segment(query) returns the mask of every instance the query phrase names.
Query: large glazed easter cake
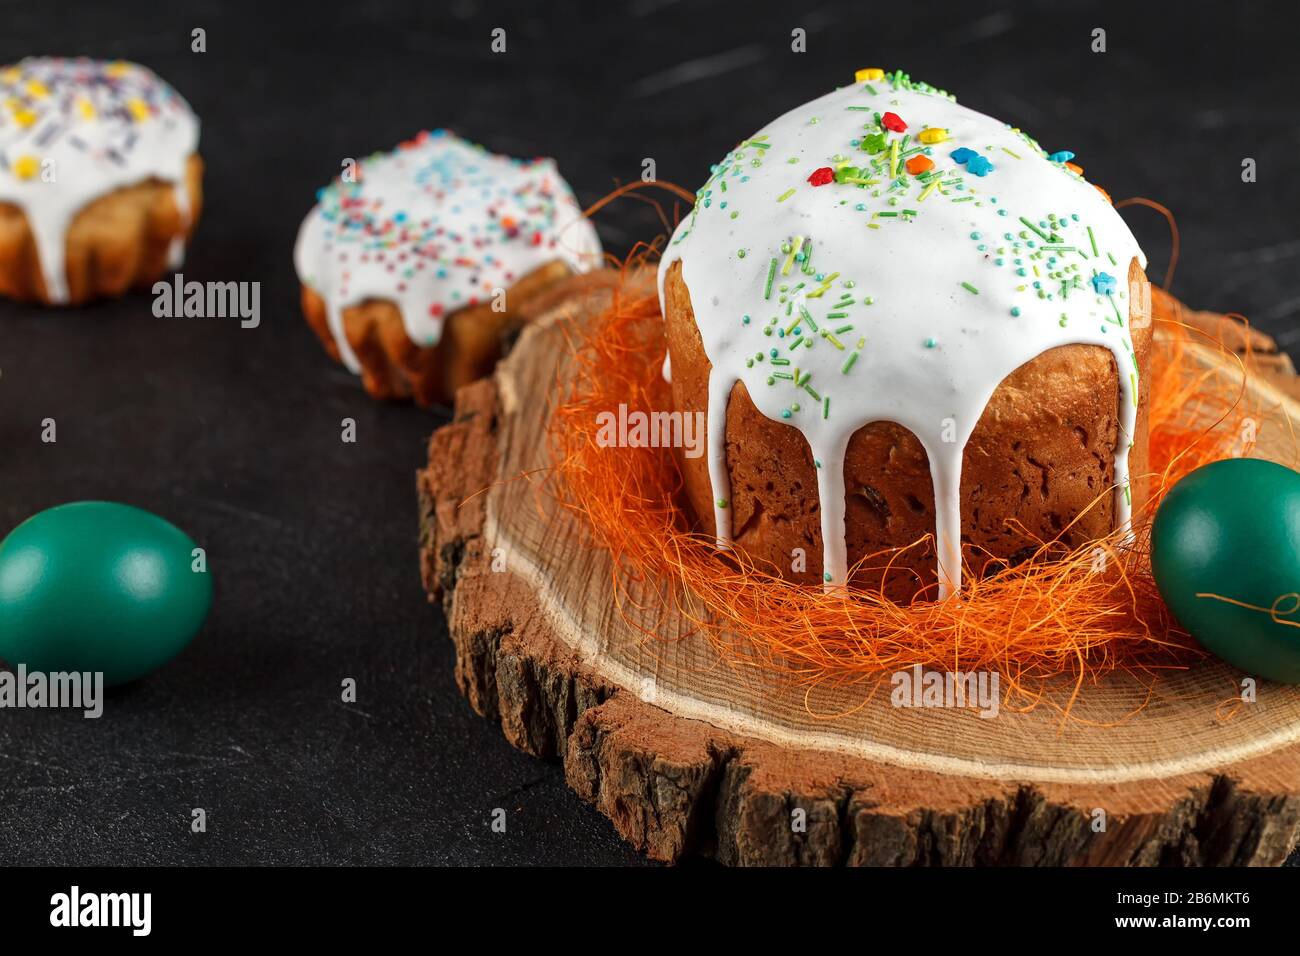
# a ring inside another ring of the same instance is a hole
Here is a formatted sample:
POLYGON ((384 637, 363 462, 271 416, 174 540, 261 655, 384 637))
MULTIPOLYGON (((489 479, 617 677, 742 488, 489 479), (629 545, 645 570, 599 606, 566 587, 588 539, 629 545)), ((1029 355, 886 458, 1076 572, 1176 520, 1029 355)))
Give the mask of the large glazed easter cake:
POLYGON ((1020 130, 959 105, 951 95, 902 74, 863 69, 851 84, 785 114, 736 146, 713 170, 664 252, 659 277, 669 353, 664 366, 678 411, 704 413, 707 454, 681 458, 687 500, 701 529, 794 580, 882 589, 895 600, 949 595, 960 588, 961 576, 1016 562, 1046 540, 1074 546, 1125 528, 1141 499, 1146 461, 1145 389, 1152 328, 1144 255, 1103 190, 1088 183, 1068 151, 1048 153, 1020 130))

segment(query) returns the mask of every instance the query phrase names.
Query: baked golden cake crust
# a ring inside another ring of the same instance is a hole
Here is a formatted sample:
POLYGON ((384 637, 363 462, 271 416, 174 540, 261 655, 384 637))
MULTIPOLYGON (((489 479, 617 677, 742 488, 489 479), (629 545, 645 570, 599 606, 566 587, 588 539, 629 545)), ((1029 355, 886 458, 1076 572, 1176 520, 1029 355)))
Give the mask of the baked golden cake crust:
MULTIPOLYGON (((390 300, 372 299, 342 309, 343 334, 360 364, 362 384, 370 396, 383 400, 412 400, 421 405, 450 404, 457 389, 490 373, 494 365, 548 291, 573 273, 565 263, 556 260, 533 271, 506 290, 504 311, 494 311, 490 304, 467 307, 448 315, 442 337, 435 346, 419 347, 408 337, 400 306, 390 300)), ((335 362, 342 360, 321 295, 305 284, 300 291, 305 318, 335 362)))
MULTIPOLYGON (((1042 541, 1058 539, 1071 547, 1106 536, 1115 526, 1115 496, 1104 493, 1113 484, 1120 401, 1114 356, 1099 346, 1072 344, 1051 349, 1015 370, 995 391, 964 449, 960 492, 964 556, 976 574, 990 557, 1013 563, 1042 541)), ((767 417, 756 408, 743 382, 736 383, 728 401, 726 451, 731 483, 734 545, 789 579, 811 584, 823 581, 822 544, 816 476, 810 447, 796 428, 767 417)), ((874 422, 859 429, 850 441, 845 461, 846 537, 850 567, 865 555, 907 546, 935 532, 935 499, 927 456, 914 434, 892 422, 874 422)), ((707 411, 710 366, 678 262, 667 273, 664 291, 666 332, 671 359, 673 408, 690 413, 707 411)), ((889 598, 904 601, 936 581, 936 554, 931 543, 869 561, 851 581, 856 588, 883 588, 889 598)), ((1129 314, 1142 395, 1146 395, 1152 336, 1150 288, 1136 261, 1129 268, 1129 314)), ((712 492, 707 460, 678 451, 687 502, 701 532, 712 531, 712 492)), ((1147 406, 1140 400, 1130 464, 1135 510, 1145 499, 1147 463, 1147 406)))
MULTIPOLYGON (((168 271, 175 242, 189 244, 202 210, 203 161, 196 153, 186 162, 184 186, 190 207, 187 215, 177 205, 175 185, 156 180, 125 187, 93 201, 76 214, 66 236, 65 267, 68 296, 65 304, 77 304, 99 298, 117 297, 132 289, 148 288, 168 271)), ((0 202, 0 295, 21 301, 60 305, 47 288, 34 235, 26 214, 14 204, 0 202)))

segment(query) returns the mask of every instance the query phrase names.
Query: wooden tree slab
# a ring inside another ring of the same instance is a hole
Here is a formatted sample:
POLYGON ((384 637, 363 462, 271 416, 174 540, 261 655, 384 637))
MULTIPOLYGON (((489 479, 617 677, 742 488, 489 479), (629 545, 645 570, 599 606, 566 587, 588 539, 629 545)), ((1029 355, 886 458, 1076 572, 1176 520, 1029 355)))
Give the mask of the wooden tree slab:
MULTIPOLYGON (((1119 864, 1278 864, 1300 836, 1300 689, 1261 682, 1257 703, 1239 705, 1232 720, 1216 719, 1213 703, 1238 695, 1240 673, 1211 659, 1166 682, 1162 696, 1118 728, 1062 722, 1049 708, 984 720, 968 709, 893 709, 885 692, 866 697, 861 688, 829 687, 809 692, 724 665, 681 621, 657 622, 660 640, 646 639, 614 607, 609 556, 587 544, 578 520, 537 489, 537 477, 548 467, 545 427, 555 389, 569 370, 566 327, 607 304, 613 279, 607 274, 574 279, 529 328, 493 378, 460 390, 454 420, 430 438, 428 467, 419 473, 422 575, 431 600, 442 600, 456 647, 458 684, 475 711, 498 722, 509 742, 528 753, 562 760, 568 785, 607 815, 626 839, 656 859, 672 861, 696 852, 730 864, 1119 864), (1105 830, 1094 830, 1098 810, 1105 812, 1105 830)), ((1117 675, 1085 697, 1075 714, 1104 723, 1144 699, 1146 689, 1117 675)), ((1261 378, 1254 397, 1300 416, 1300 405, 1261 378)), ((1281 454, 1278 436, 1261 432, 1258 454, 1281 454)), ((1200 315, 1196 320, 1224 337, 1245 333, 1200 315)), ((1293 372, 1282 355, 1266 371, 1284 381, 1293 372)), ((1254 351, 1279 355, 1266 339, 1254 351)), ((1206 349, 1205 362, 1225 361, 1206 349)))

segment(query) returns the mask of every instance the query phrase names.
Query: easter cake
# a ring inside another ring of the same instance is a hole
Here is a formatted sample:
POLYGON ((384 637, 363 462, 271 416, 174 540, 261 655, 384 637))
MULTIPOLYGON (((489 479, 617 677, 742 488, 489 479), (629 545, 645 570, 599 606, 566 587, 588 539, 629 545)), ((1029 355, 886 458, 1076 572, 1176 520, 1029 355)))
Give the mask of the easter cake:
POLYGON ((658 274, 668 347, 665 368, 676 410, 704 416, 707 454, 680 457, 687 502, 701 530, 795 580, 878 589, 894 600, 951 595, 966 574, 1014 563, 1046 540, 1076 546, 1126 527, 1143 500, 1147 454, 1146 389, 1151 341, 1150 294, 1142 251, 1103 191, 1087 182, 1069 152, 1048 153, 1024 132, 957 104, 953 96, 898 72, 863 70, 851 84, 795 109, 740 143, 716 166, 666 248, 658 274))
POLYGON ((450 401, 457 388, 486 374, 526 317, 530 304, 571 274, 588 271, 599 264, 601 245, 552 159, 522 161, 489 152, 446 131, 423 132, 392 151, 368 157, 318 193, 318 202, 301 225, 295 253, 305 316, 331 357, 361 377, 368 394, 381 399, 412 399, 422 405, 450 401))
POLYGON ((200 214, 203 164, 197 152, 199 122, 183 98, 147 68, 130 63, 54 57, 30 58, 0 69, 0 296, 57 305, 117 296, 132 288, 148 287, 169 269, 179 266, 200 214))

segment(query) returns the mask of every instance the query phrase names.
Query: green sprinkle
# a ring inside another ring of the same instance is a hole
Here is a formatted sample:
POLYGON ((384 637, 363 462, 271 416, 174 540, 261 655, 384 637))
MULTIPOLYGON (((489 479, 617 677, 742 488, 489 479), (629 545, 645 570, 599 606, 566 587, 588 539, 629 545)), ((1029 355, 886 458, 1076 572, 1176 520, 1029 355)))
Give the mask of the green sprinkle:
POLYGON ((794 194, 796 190, 794 188, 790 188, 784 193, 778 197, 776 201, 779 203, 784 201, 794 194))
POLYGON ((848 374, 856 361, 859 354, 857 351, 853 351, 848 356, 842 366, 841 370, 843 374, 848 374))
POLYGON ((1019 160, 1021 157, 1013 151, 1006 147, 1002 147, 1003 151, 1015 158, 1019 160))
POLYGON ((872 85, 868 83, 869 84, 864 84, 865 89, 873 95, 878 95, 876 89, 872 85))
POLYGON ((824 419, 828 418, 829 410, 830 396, 824 396, 822 400, 823 406, 823 417, 824 419))
POLYGON ((801 315, 807 322, 814 332, 818 331, 818 327, 813 318, 806 308, 800 304, 799 309, 801 315))
POLYGON ((968 282, 962 282, 961 285, 962 287, 972 294, 977 295, 979 294, 979 290, 968 282))
POLYGON ((770 300, 772 288, 778 264, 777 258, 773 257, 770 261, 770 263, 765 285, 764 300, 770 300))
POLYGON ((797 236, 789 251, 787 258, 781 270, 782 275, 788 275, 804 241, 803 236, 797 236))
POLYGON ((1092 228, 1088 225, 1087 231, 1090 241, 1093 254, 1095 256, 1099 255, 1097 244, 1092 228))
POLYGON ((1045 241, 1051 241, 1048 235, 1041 231, 1039 227, 1023 216, 1018 219, 1021 222, 1041 238, 1045 241))

